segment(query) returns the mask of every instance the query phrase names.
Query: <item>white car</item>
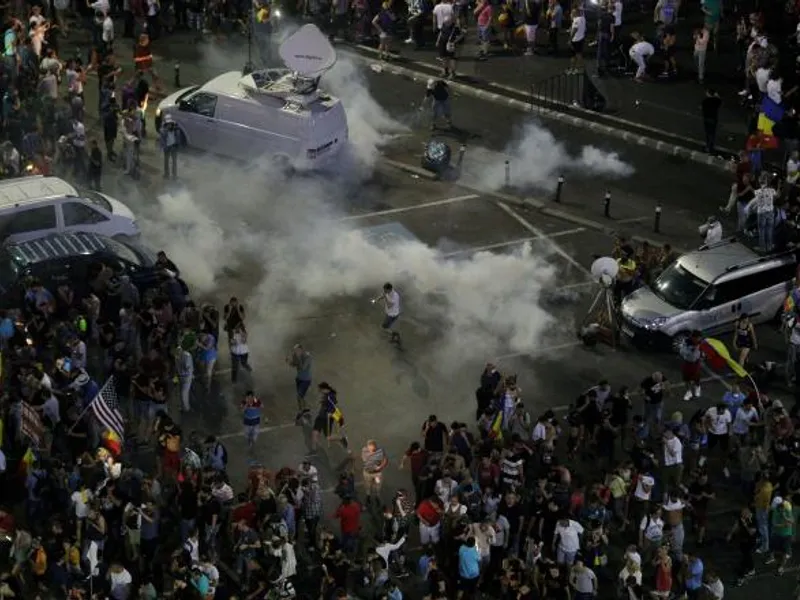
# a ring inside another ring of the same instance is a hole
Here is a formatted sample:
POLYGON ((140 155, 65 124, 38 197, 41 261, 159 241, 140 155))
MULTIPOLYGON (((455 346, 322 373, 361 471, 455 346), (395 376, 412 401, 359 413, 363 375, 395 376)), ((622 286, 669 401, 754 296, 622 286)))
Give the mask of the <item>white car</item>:
POLYGON ((319 78, 335 63, 335 51, 325 36, 313 25, 306 25, 280 45, 280 54, 288 68, 262 70, 247 74, 237 71, 221 74, 203 85, 185 88, 166 97, 156 108, 156 125, 158 129, 168 114, 179 129, 180 142, 191 148, 244 161, 265 157, 281 164, 288 163, 295 167, 313 169, 331 162, 348 140, 348 127, 345 111, 340 100, 318 89, 319 78))
POLYGON ((54 177, 31 176, 13 179, 0 182, 0 241, 21 242, 56 233, 70 233, 87 232, 124 240, 136 240, 141 234, 133 213, 125 204, 104 194, 88 190, 79 190, 64 180, 54 177))

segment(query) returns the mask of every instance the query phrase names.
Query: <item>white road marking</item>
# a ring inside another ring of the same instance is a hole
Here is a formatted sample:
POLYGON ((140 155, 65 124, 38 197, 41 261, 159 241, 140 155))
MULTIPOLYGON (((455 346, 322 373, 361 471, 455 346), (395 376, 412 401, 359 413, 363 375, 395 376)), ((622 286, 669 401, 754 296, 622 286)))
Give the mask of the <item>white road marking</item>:
MULTIPOLYGON (((258 434, 267 433, 290 428, 297 427, 296 423, 293 422, 289 423, 282 423, 280 424, 263 426, 258 429, 258 434)), ((220 440, 230 439, 240 437, 244 437, 244 431, 242 431, 220 434, 215 437, 220 440)))
POLYGON ((423 209, 447 205, 480 198, 477 194, 466 195, 428 202, 411 206, 389 209, 347 216, 338 220, 344 222, 398 214, 423 209))
POLYGON ((548 346, 540 348, 533 352, 523 352, 513 353, 497 356, 494 358, 498 361, 511 358, 520 357, 536 356, 551 351, 575 347, 584 344, 579 340, 572 342, 548 346))
POLYGON ((544 237, 538 236, 525 237, 503 242, 499 242, 475 247, 470 247, 442 254, 445 257, 451 257, 460 255, 493 250, 545 239, 551 239, 586 232, 585 228, 580 227, 568 230, 561 231, 545 235, 544 237))
MULTIPOLYGON (((496 202, 497 206, 531 233, 538 238, 546 239, 548 237, 546 233, 534 226, 523 217, 503 202, 496 202)), ((594 279, 588 269, 581 264, 572 256, 554 242, 550 245, 556 253, 591 279, 594 279)))

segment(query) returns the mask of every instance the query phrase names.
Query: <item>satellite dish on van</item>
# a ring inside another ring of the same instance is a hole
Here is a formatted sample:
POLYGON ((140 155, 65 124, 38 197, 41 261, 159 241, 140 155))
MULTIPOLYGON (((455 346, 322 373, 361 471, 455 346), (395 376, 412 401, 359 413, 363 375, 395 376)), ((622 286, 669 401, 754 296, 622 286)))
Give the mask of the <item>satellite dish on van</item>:
POLYGON ((591 274, 598 282, 607 287, 613 283, 619 271, 619 266, 616 260, 611 257, 602 257, 595 260, 592 264, 590 270, 591 274))
POLYGON ((279 48, 279 53, 286 67, 302 77, 315 77, 319 76, 331 68, 336 63, 336 53, 328 38, 322 33, 318 27, 312 24, 306 24, 284 41, 279 48))

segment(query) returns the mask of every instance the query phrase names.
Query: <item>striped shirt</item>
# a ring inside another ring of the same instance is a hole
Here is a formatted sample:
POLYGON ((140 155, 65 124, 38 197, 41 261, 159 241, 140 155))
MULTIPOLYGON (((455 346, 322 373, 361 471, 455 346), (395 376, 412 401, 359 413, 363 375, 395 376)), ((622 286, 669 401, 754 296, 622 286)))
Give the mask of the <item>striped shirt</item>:
POLYGON ((362 451, 363 470, 368 473, 378 473, 380 470, 386 456, 384 450, 378 447, 372 453, 366 446, 362 451))

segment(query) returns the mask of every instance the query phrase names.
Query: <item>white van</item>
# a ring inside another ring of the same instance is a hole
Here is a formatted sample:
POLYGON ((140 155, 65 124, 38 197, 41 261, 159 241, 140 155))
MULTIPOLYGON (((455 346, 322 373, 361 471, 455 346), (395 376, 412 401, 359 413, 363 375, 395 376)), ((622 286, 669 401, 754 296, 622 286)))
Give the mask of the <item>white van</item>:
POLYGON ((140 231, 133 213, 125 204, 102 193, 86 190, 79 191, 64 180, 54 177, 33 176, 13 179, 0 182, 0 241, 22 242, 55 233, 70 233, 87 232, 125 240, 133 240, 139 237, 140 231))
POLYGON ((319 78, 335 63, 335 52, 328 40, 314 25, 306 25, 281 44, 280 53, 287 68, 259 70, 246 75, 239 71, 224 73, 202 85, 183 89, 161 100, 156 112, 156 125, 158 129, 167 115, 178 125, 180 142, 189 147, 243 161, 266 157, 281 164, 289 163, 297 168, 308 169, 319 168, 330 162, 346 143, 348 136, 347 118, 340 100, 318 89, 319 78))

